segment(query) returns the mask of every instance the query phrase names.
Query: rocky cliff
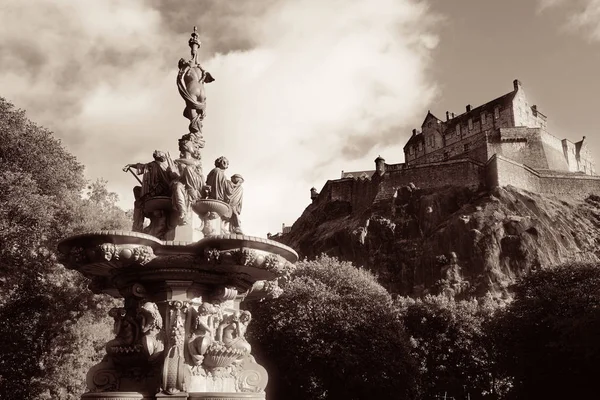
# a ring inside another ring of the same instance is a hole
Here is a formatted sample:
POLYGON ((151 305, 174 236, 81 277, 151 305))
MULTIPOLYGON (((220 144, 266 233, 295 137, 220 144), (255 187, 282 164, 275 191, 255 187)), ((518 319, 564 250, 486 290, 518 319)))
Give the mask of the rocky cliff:
POLYGON ((309 205, 287 234, 280 240, 298 250, 301 256, 310 258, 324 252, 351 261, 376 273, 380 281, 390 292, 406 295, 415 295, 442 290, 451 290, 464 295, 480 295, 490 291, 498 295, 504 294, 506 287, 518 277, 535 268, 544 268, 571 261, 597 261, 600 257, 600 197, 592 196, 583 202, 547 197, 510 187, 494 189, 490 192, 457 187, 423 191, 411 185, 401 188, 391 199, 374 204, 363 210, 352 210, 350 203, 339 201, 309 205))

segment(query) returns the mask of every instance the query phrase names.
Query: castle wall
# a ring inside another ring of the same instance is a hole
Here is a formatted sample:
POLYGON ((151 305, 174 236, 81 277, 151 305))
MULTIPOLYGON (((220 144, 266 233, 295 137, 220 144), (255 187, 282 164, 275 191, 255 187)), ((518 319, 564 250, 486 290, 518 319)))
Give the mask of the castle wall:
POLYGON ((559 172, 555 171, 539 172, 522 164, 498 155, 494 155, 488 162, 486 168, 486 182, 489 187, 510 185, 537 193, 581 200, 592 194, 600 195, 600 177, 596 176, 591 176, 579 173, 559 172))
POLYGON ((434 151, 417 160, 416 163, 411 163, 411 166, 416 166, 422 164, 442 162, 458 157, 463 158, 470 158, 483 163, 487 161, 487 153, 485 136, 481 134, 476 135, 472 135, 460 140, 456 140, 449 144, 445 147, 434 151))
POLYGON ((469 160, 462 159, 424 165, 418 165, 386 172, 379 185, 379 190, 374 200, 377 201, 391 198, 396 190, 413 182, 418 188, 432 188, 455 185, 460 186, 465 186, 478 187, 484 182, 484 165, 470 160, 469 160))
POLYGON ((569 171, 569 166, 566 158, 564 152, 562 141, 554 136, 544 131, 541 131, 541 138, 543 146, 544 152, 546 156, 548 167, 546 168, 553 170, 565 171, 569 171))
POLYGON ((595 163, 592 156, 587 143, 586 137, 584 136, 581 143, 581 147, 579 153, 579 158, 577 166, 578 166, 578 171, 580 171, 590 175, 595 175, 595 163))
POLYGON ((519 188, 535 192, 540 192, 540 187, 539 174, 530 167, 498 155, 495 155, 491 157, 486 166, 486 187, 491 188, 498 186, 506 186, 510 185, 519 188))
POLYGON ((378 189, 378 184, 376 180, 366 179, 342 178, 344 179, 330 180, 325 184, 316 201, 317 204, 332 201, 342 201, 351 203, 354 211, 371 205, 378 189))
POLYGON ((490 137, 488 145, 488 155, 497 154, 534 168, 548 169, 548 164, 542 141, 542 131, 538 128, 516 127, 512 128, 501 128, 490 137))
POLYGON ((576 156, 576 148, 575 144, 570 141, 566 139, 562 139, 563 152, 565 155, 569 169, 569 171, 574 172, 578 171, 578 164, 576 156))
POLYGON ((346 178, 338 180, 329 182, 331 187, 330 192, 330 201, 339 201, 337 200, 345 201, 349 201, 352 197, 353 190, 354 180, 353 178, 346 178))

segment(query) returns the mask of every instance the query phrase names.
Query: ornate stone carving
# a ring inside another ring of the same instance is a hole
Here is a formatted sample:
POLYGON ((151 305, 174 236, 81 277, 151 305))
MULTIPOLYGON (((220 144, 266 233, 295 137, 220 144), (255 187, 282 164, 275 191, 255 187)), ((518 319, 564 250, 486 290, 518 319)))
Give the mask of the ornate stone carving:
MULTIPOLYGON (((101 259, 108 261, 120 261, 124 264, 134 263, 140 265, 144 265, 151 261, 156 257, 153 250, 150 246, 142 245, 137 246, 133 245, 116 245, 112 243, 104 243, 97 247, 94 253, 101 259)), ((88 255, 88 261, 94 261, 95 257, 88 255)))
POLYGON ((158 196, 170 196, 170 180, 167 171, 168 164, 167 161, 167 155, 163 152, 155 150, 153 154, 154 161, 147 163, 143 163, 127 164, 123 169, 124 172, 131 172, 136 177, 142 186, 137 186, 133 189, 135 201, 134 202, 134 218, 132 230, 138 232, 147 232, 150 228, 144 229, 144 216, 143 204, 147 199, 158 196), (143 175, 143 179, 140 181, 137 175, 143 175))
POLYGON ((168 168, 172 182, 173 208, 178 218, 177 224, 184 224, 188 223, 188 216, 192 204, 201 197, 202 189, 204 185, 204 177, 202 171, 200 149, 203 145, 197 136, 190 134, 184 134, 179 141, 179 145, 180 157, 174 161, 167 157, 169 168, 168 168))
POLYGON ((257 297, 274 299, 279 297, 283 293, 283 289, 279 285, 278 280, 273 280, 269 281, 264 280, 255 282, 251 288, 244 296, 248 296, 252 294, 257 297))
POLYGON ((232 252, 232 255, 235 263, 245 266, 252 266, 257 258, 257 252, 251 249, 243 248, 242 249, 236 250, 232 252))
POLYGON ((214 341, 215 330, 219 323, 220 316, 219 314, 220 310, 215 305, 205 302, 199 306, 197 312, 196 310, 192 311, 193 319, 191 330, 190 338, 188 342, 188 349, 191 359, 192 365, 201 365, 204 360, 204 355, 209 347, 214 341))
POLYGON ((140 303, 138 299, 130 297, 126 299, 126 307, 112 308, 108 314, 114 318, 114 328, 115 338, 109 341, 106 345, 107 354, 112 357, 121 364, 135 364, 142 360, 151 361, 155 360, 162 352, 164 348, 163 339, 163 324, 161 315, 156 304, 151 302, 147 302, 140 303))
POLYGON ((265 258, 262 268, 278 275, 289 275, 295 268, 295 266, 280 256, 275 254, 268 254, 265 258))
POLYGON ((98 251, 101 256, 107 261, 109 261, 114 260, 112 259, 118 260, 118 256, 117 247, 115 244, 109 243, 105 243, 99 246, 98 247, 98 251))
POLYGON ((118 391, 120 384, 120 380, 117 372, 114 368, 114 365, 110 362, 105 360, 91 368, 86 375, 86 382, 88 389, 92 392, 97 392, 118 391))
POLYGON ((204 251, 204 255, 206 259, 209 263, 217 264, 220 263, 221 259, 221 254, 219 250, 218 249, 210 248, 206 248, 204 251))
POLYGON ((149 360, 155 359, 164 349, 163 334, 162 330, 163 326, 163 321, 158 308, 156 304, 151 302, 145 302, 141 307, 139 313, 142 319, 141 324, 142 342, 143 348, 149 360))
POLYGON ((174 394, 182 391, 186 391, 190 373, 184 363, 184 347, 185 335, 184 316, 187 311, 187 308, 182 301, 168 301, 170 320, 170 332, 169 347, 165 356, 162 378, 162 391, 168 394, 174 394))
POLYGON ((236 388, 239 392, 246 392, 263 393, 268 381, 268 373, 262 366, 255 362, 254 358, 251 356, 247 356, 242 363, 240 370, 237 375, 236 388))
POLYGON ((206 190, 208 198, 222 201, 229 204, 232 210, 232 214, 228 219, 230 226, 230 232, 235 233, 242 234, 240 215, 242 207, 243 195, 243 191, 242 184, 244 180, 240 174, 234 174, 230 181, 225 175, 225 171, 229 165, 229 161, 224 157, 220 157, 215 160, 215 167, 208 173, 206 181, 206 190))
POLYGON ((203 69, 198 61, 198 50, 201 44, 196 31, 196 26, 188 43, 191 49, 191 58, 188 62, 181 58, 178 63, 179 71, 177 78, 177 86, 180 94, 184 100, 186 105, 183 114, 190 122, 189 129, 190 133, 197 135, 201 137, 202 127, 202 122, 206 115, 206 96, 204 88, 204 83, 209 83, 215 80, 211 74, 203 69))
POLYGON ((251 320, 251 315, 249 311, 236 311, 227 318, 218 326, 216 337, 217 341, 222 342, 224 346, 230 349, 239 351, 241 356, 250 354, 251 350, 250 344, 246 341, 245 336, 248 325, 251 320))
POLYGON ((139 325, 134 316, 129 313, 126 308, 120 307, 118 308, 112 308, 109 312, 109 314, 114 320, 113 332, 115 333, 115 338, 109 341, 106 345, 106 350, 108 355, 139 352, 141 347, 136 345, 137 338, 139 337, 139 325))

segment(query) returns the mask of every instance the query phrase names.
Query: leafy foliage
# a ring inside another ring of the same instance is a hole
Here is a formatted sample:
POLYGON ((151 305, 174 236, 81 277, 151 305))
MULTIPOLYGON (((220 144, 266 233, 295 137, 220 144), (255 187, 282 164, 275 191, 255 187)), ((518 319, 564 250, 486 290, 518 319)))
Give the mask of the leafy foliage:
POLYGON ((106 190, 105 182, 99 181, 90 186, 86 196, 83 168, 50 132, 28 120, 23 111, 14 109, 13 105, 0 97, 0 239, 0 338, 0 399, 76 399, 82 393, 85 373, 98 356, 93 350, 106 340, 107 330, 99 326, 111 326, 106 320, 106 308, 112 304, 112 300, 93 295, 87 288, 87 281, 79 274, 66 269, 58 262, 55 251, 58 241, 72 234, 90 230, 127 228, 128 223, 125 213, 115 206, 116 196, 106 190), (80 347, 85 342, 93 346, 80 347))
POLYGON ((252 310, 254 317, 251 332, 257 345, 255 350, 270 372, 269 397, 276 399, 368 399, 389 397, 390 392, 399 398, 415 398, 417 393, 417 370, 410 354, 409 344, 401 322, 394 311, 392 299, 385 289, 377 283, 373 275, 350 264, 324 255, 312 261, 302 261, 290 280, 283 285, 284 293, 280 298, 255 304, 252 310))
POLYGON ((489 298, 456 301, 453 297, 443 295, 428 295, 421 299, 398 298, 396 302, 414 348, 414 355, 419 361, 424 384, 423 389, 424 398, 446 395, 458 399, 469 397, 473 399, 483 398, 503 391, 507 381, 499 379, 496 373, 494 358, 495 354, 487 339, 486 327, 500 304, 495 300, 489 298))
POLYGON ((499 362, 506 373, 514 377, 514 386, 508 398, 521 399, 541 398, 549 399, 584 398, 596 391, 595 383, 597 367, 600 362, 600 265, 562 265, 554 270, 540 270, 532 273, 515 286, 515 300, 495 321, 492 331, 494 340, 500 352, 499 362))

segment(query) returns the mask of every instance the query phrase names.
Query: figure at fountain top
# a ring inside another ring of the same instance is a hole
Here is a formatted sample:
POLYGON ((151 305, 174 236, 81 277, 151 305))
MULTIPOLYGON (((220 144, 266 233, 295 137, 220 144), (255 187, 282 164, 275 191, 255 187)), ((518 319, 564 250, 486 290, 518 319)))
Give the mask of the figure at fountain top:
POLYGON ((209 83, 215 80, 211 74, 202 68, 198 61, 198 50, 202 43, 198 39, 197 28, 194 26, 194 32, 192 33, 188 43, 190 47, 192 57, 188 62, 181 58, 178 63, 179 71, 177 78, 177 85, 179 92, 186 104, 186 106, 183 112, 184 117, 190 120, 189 129, 190 133, 197 136, 202 137, 202 122, 206 115, 206 96, 204 88, 204 83, 209 83))

